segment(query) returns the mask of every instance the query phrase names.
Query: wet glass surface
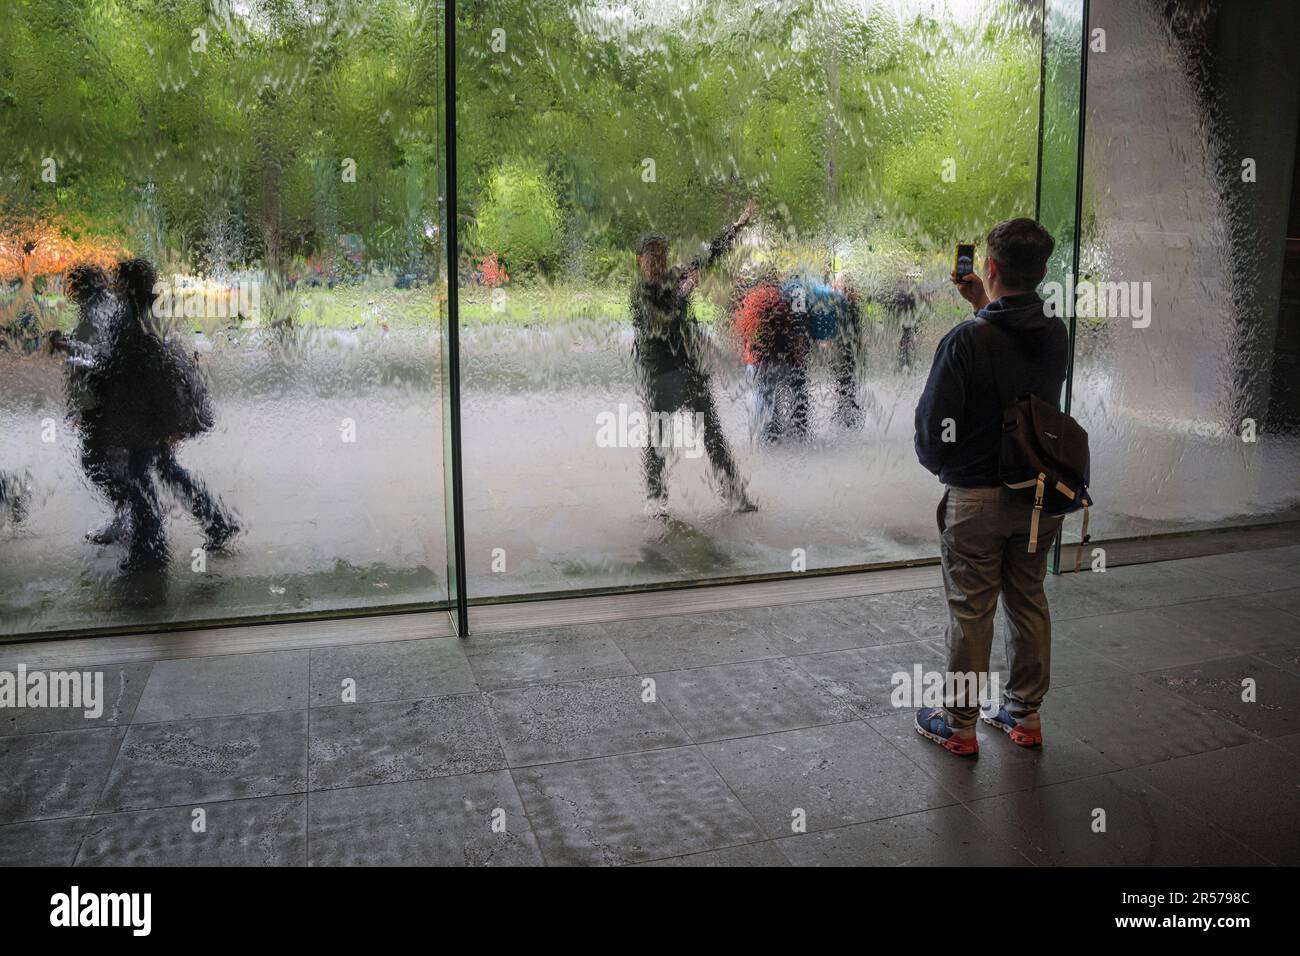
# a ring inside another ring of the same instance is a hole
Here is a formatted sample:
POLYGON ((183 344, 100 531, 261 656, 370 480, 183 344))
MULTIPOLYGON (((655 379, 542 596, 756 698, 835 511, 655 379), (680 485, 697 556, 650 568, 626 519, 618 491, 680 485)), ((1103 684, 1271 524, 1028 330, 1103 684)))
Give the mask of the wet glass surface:
POLYGON ((6 490, 0 538, 0 633, 219 619, 447 600, 441 399, 445 308, 441 170, 442 8, 402 2, 93 4, 54 2, 7 12, 0 64, 4 153, 0 161, 0 466, 6 490), (140 312, 116 286, 99 307, 78 307, 69 269, 97 263, 114 282, 114 263, 130 254, 157 270, 152 306, 140 312))
POLYGON ((969 312, 947 283, 956 240, 981 241, 994 221, 1034 213, 1040 65, 1038 3, 516 3, 492 0, 463 6, 457 35, 459 208, 469 218, 461 296, 468 569, 471 595, 515 594, 886 562, 934 555, 934 509, 941 490, 912 452, 913 414, 937 341, 969 312), (689 361, 633 357, 638 343, 631 303, 640 237, 653 231, 667 238, 670 264, 688 264, 752 201, 755 214, 690 295, 696 334, 689 361), (647 481, 634 418, 645 410, 647 364, 660 377, 648 407, 708 412, 704 430, 722 434, 735 463, 735 480, 678 427, 663 489, 647 481), (743 297, 756 281, 777 288, 803 282, 807 343, 764 363, 745 323, 780 322, 743 297), (838 278, 848 283, 856 320, 834 298, 838 278))
POLYGON ((1300 517, 1300 450, 1296 414, 1279 407, 1275 398, 1296 386, 1296 366, 1274 348, 1288 332, 1279 311, 1300 79, 1294 50, 1293 10, 1286 4, 1263 4, 1248 17, 1239 17, 1237 5, 1221 2, 1173 4, 1093 0, 1090 25, 1105 28, 1106 52, 1089 57, 1082 276, 1093 281, 1145 285, 1151 304, 1145 315, 1079 317, 1072 410, 1091 435, 1096 536, 1117 537, 1300 517), (1244 160, 1253 161, 1255 179, 1245 178, 1244 160))
MULTIPOLYGON (((1068 276, 1077 154, 1077 2, 1048 0, 1045 65, 1041 3, 1016 0, 770 0, 468 0, 457 5, 459 295, 467 573, 471 600, 932 558, 939 484, 915 460, 912 419, 937 341, 969 312, 947 282, 957 242, 982 243, 996 221, 1040 211, 1058 241, 1049 280, 1068 276), (644 413, 664 415, 659 451, 647 455, 644 413)), ((411 0, 96 4, 52 0, 7 16, 0 57, 0 635, 372 608, 448 600, 443 6, 411 0), (126 255, 145 258, 159 278, 141 363, 106 361, 114 404, 169 423, 129 455, 94 431, 93 368, 132 297, 124 282, 99 306, 78 308, 66 278, 73 265, 113 266, 126 255)), ((1080 271, 1085 280, 1151 283, 1146 316, 1078 316, 1072 409, 1092 435, 1095 534, 1103 539, 1298 516, 1295 364, 1285 364, 1283 253, 1298 102, 1283 3, 1257 18, 1233 18, 1226 3, 1093 2, 1092 25, 1106 28, 1107 52, 1090 56, 1080 271), (1240 162, 1248 152, 1260 174, 1245 191, 1240 162)))

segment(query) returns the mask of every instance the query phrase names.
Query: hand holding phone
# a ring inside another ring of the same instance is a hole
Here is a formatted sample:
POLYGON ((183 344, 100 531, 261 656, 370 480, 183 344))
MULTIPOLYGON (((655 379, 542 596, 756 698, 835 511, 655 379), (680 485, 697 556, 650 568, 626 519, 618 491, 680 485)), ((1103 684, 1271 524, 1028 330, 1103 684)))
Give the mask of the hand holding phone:
POLYGON ((954 270, 955 280, 960 282, 974 271, 974 259, 975 247, 973 243, 957 243, 954 261, 954 270))
POLYGON ((985 290, 982 279, 974 270, 974 243, 957 243, 952 279, 962 297, 972 305, 977 311, 985 307, 990 301, 985 290))

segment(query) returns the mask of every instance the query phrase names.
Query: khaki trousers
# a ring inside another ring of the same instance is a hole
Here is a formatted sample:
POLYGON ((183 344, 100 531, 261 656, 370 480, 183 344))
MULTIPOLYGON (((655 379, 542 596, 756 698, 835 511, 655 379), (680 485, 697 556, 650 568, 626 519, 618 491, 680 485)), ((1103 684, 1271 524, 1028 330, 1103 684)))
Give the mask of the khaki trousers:
MULTIPOLYGON (((1003 487, 961 488, 949 486, 937 509, 942 569, 949 611, 946 635, 949 674, 988 673, 999 594, 1009 625, 1005 648, 1010 670, 1003 686, 1002 703, 1013 717, 1021 718, 1038 710, 1049 687, 1051 631, 1050 613, 1043 585, 1050 551, 1064 519, 1044 516, 1040 520, 1036 552, 1028 552, 1032 506, 1003 487)), ((950 727, 973 727, 978 717, 978 702, 952 693, 953 681, 946 681, 945 706, 950 727)))

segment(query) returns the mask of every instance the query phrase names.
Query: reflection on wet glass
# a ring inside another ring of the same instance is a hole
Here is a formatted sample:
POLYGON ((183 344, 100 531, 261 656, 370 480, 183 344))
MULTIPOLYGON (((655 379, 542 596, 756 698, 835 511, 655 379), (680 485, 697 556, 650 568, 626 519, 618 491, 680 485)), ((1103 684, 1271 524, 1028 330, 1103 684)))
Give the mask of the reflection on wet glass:
POLYGON ((394 0, 374 2, 105 5, 96 18, 84 18, 79 4, 54 0, 7 21, 2 45, 0 230, 0 633, 19 633, 446 600, 440 392, 444 203, 439 194, 441 138, 441 7, 394 0))

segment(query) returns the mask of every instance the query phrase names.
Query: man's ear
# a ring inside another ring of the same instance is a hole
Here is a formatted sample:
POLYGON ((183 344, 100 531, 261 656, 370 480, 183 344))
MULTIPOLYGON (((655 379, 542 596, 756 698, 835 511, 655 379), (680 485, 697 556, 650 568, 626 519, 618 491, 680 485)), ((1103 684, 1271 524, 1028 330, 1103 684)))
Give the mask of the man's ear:
POLYGON ((986 278, 991 282, 997 279, 999 272, 996 260, 989 256, 986 256, 986 278))

